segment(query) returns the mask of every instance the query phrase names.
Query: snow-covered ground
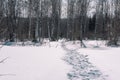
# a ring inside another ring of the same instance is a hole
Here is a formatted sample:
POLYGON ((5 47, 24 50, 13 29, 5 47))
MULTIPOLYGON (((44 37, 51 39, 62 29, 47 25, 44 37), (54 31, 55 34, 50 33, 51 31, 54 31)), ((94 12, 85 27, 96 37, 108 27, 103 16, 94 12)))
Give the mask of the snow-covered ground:
MULTIPOLYGON (((61 41, 59 42, 52 42, 48 45, 49 44, 45 44, 41 46, 23 46, 25 47, 19 46, 4 46, 0 51, 0 60, 7 58, 3 63, 0 63, 0 80, 69 80, 67 76, 67 74, 72 68, 72 66, 67 64, 63 59, 65 56, 67 52, 68 51, 65 51, 61 45, 62 45, 61 41)), ((117 48, 107 47, 105 45, 105 41, 86 41, 85 43, 87 47, 88 48, 80 48, 79 43, 78 41, 74 42, 65 42, 66 47, 71 50, 74 50, 81 54, 86 55, 88 55, 89 61, 93 65, 97 67, 104 75, 108 75, 107 80, 120 80, 120 52, 120 48, 116 47, 117 48)), ((79 80, 81 80, 80 78, 79 80)))

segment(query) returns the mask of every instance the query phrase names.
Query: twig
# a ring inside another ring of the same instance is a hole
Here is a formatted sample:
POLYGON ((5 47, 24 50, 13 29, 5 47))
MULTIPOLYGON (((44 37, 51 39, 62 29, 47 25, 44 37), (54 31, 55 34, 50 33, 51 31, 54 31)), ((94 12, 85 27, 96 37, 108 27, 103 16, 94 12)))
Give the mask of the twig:
POLYGON ((0 74, 0 76, 17 76, 14 74, 0 74))
POLYGON ((0 63, 4 63, 4 61, 8 59, 8 57, 0 61, 0 63))

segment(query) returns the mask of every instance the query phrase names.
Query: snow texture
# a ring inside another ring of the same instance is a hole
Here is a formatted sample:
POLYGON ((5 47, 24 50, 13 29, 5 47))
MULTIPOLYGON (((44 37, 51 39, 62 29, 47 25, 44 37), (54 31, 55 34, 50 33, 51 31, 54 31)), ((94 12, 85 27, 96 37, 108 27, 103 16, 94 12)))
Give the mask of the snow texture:
MULTIPOLYGON (((120 80, 120 55, 120 47, 109 47, 105 46, 106 41, 92 41, 88 40, 90 41, 84 41, 84 42, 87 47, 88 48, 81 48, 80 46, 80 42, 78 41, 69 41, 62 43, 63 41, 54 42, 50 42, 46 41, 41 45, 37 44, 37 45, 30 42, 24 42, 24 46, 22 45, 23 43, 22 42, 18 42, 11 45, 12 44, 1 45, 0 54, 0 61, 3 63, 0 63, 0 80, 105 80, 120 80)), ((1 41, 0 44, 3 44, 1 41)))
POLYGON ((63 60, 67 62, 67 63, 73 67, 73 68, 67 75, 70 80, 75 80, 79 79, 86 80, 106 80, 106 78, 107 76, 102 73, 99 69, 96 68, 98 67, 93 66, 93 64, 89 62, 88 55, 79 54, 77 51, 78 50, 71 50, 66 48, 63 42, 62 45, 63 43, 62 47, 65 48, 63 49, 67 51, 67 53, 63 60))

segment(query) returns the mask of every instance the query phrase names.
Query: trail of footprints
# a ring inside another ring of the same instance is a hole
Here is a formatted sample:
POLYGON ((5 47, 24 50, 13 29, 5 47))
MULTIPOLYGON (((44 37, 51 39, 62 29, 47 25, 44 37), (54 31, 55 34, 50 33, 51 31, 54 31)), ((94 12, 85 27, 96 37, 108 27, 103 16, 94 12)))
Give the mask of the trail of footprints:
POLYGON ((65 61, 70 65, 72 66, 72 70, 68 73, 67 74, 68 78, 71 80, 106 80, 107 76, 102 73, 99 69, 96 68, 98 67, 93 66, 93 64, 89 62, 88 56, 86 55, 80 54, 75 50, 70 50, 65 47, 65 45, 63 45, 64 50, 68 51, 67 52, 64 58, 62 59, 65 61))

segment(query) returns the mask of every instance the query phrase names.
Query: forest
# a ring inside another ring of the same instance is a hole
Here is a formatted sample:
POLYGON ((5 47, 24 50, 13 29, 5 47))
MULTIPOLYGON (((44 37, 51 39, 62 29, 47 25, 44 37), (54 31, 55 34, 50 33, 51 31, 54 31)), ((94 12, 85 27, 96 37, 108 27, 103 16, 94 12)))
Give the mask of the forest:
POLYGON ((120 22, 120 0, 0 0, 0 80, 120 80, 120 22))
POLYGON ((107 46, 108 45, 118 45, 119 38, 120 34, 120 0, 0 0, 0 41, 4 41, 15 42, 22 41, 20 42, 29 41, 38 42, 42 43, 43 39, 47 38, 51 41, 56 41, 60 39, 64 38, 67 40, 80 40, 83 45, 85 44, 81 41, 88 39, 97 40, 108 40, 107 46))

